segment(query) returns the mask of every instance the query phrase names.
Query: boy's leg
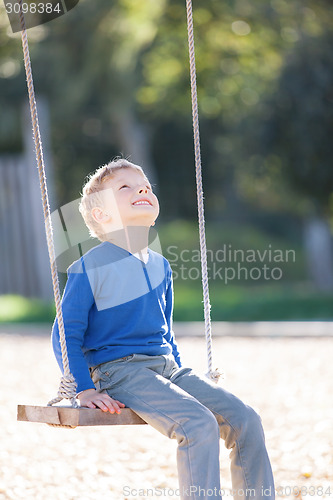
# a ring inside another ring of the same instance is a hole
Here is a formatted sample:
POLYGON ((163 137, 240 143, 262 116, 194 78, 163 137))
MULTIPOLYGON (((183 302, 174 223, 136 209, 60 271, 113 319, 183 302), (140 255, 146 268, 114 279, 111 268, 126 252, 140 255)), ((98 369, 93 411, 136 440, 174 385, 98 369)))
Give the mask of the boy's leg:
POLYGON ((181 499, 197 500, 221 499, 220 490, 219 449, 219 427, 213 414, 192 396, 166 378, 169 373, 169 359, 165 356, 152 356, 134 355, 131 359, 106 363, 94 370, 92 377, 97 387, 131 408, 149 424, 168 437, 177 439, 178 443, 177 459, 181 499))
POLYGON ((170 380, 194 397, 215 414, 220 427, 220 435, 224 439, 226 447, 230 450, 232 485, 235 500, 252 499, 272 500, 275 496, 274 482, 270 463, 265 445, 265 439, 260 417, 254 410, 207 378, 198 376, 189 369, 178 369, 174 366, 171 370, 170 380))

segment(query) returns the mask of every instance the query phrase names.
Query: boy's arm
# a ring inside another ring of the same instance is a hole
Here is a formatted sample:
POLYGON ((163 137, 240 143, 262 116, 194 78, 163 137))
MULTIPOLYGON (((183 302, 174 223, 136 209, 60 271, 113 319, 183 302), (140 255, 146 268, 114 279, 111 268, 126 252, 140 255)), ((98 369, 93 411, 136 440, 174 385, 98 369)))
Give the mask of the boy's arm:
MULTIPOLYGON (((71 265, 68 271, 68 278, 62 299, 62 310, 65 332, 66 343, 70 370, 76 380, 77 386, 77 393, 96 388, 91 378, 89 368, 85 357, 83 348, 85 337, 89 324, 89 317, 91 310, 95 303, 95 299, 91 282, 86 271, 86 267, 82 258, 80 260, 71 265)), ((58 321, 56 319, 53 326, 52 333, 52 342, 55 355, 60 368, 63 373, 62 356, 59 335, 58 321)))
MULTIPOLYGON (((104 411, 108 411, 111 413, 119 413, 125 405, 118 401, 113 399, 107 394, 98 393, 91 379, 89 369, 82 351, 82 347, 86 330, 88 326, 88 320, 89 312, 94 302, 94 298, 87 275, 83 272, 69 272, 68 279, 65 289, 62 301, 62 309, 66 339, 66 343, 70 369, 77 383, 77 391, 81 406, 85 406, 91 408, 99 408, 104 411)), ((60 345, 58 322, 57 319, 54 323, 52 331, 52 340, 54 352, 59 365, 63 373, 62 355, 60 345)))
MULTIPOLYGON (((77 392, 94 388, 94 385, 91 379, 89 369, 83 354, 82 349, 85 333, 88 326, 88 318, 90 309, 94 303, 94 299, 87 275, 83 272, 71 272, 69 269, 68 278, 62 300, 62 309, 70 371, 73 375, 77 384, 77 392)), ((56 318, 53 326, 52 333, 52 343, 55 356, 62 372, 63 372, 62 356, 60 342, 58 322, 56 318)))
POLYGON ((173 330, 173 312, 174 296, 173 287, 172 270, 169 264, 169 271, 167 275, 168 286, 166 293, 166 300, 165 315, 168 326, 168 335, 165 337, 170 344, 172 348, 172 352, 176 362, 180 368, 182 365, 180 355, 178 348, 177 342, 176 342, 173 330))

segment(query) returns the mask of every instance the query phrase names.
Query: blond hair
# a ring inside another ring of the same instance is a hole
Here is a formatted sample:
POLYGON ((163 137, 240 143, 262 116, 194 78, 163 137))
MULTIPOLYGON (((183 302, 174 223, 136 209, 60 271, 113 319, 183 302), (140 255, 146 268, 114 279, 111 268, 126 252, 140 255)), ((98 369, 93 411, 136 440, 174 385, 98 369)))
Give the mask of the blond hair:
POLYGON ((81 199, 79 206, 79 210, 82 216, 91 236, 96 237, 101 241, 105 241, 105 235, 101 229, 100 225, 92 216, 92 209, 95 207, 101 207, 105 204, 101 193, 105 188, 106 181, 113 177, 118 170, 130 168, 139 171, 147 180, 147 177, 141 167, 124 159, 120 158, 121 159, 116 159, 99 168, 89 176, 82 190, 81 199))

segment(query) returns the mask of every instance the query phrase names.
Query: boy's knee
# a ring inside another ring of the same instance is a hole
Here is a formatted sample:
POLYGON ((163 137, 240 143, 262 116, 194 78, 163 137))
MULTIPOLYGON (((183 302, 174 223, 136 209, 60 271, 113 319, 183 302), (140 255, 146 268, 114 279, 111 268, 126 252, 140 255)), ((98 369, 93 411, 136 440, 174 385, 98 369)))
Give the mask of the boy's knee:
POLYGON ((247 406, 247 410, 246 419, 247 423, 249 426, 262 427, 262 423, 260 415, 251 407, 249 406, 247 406))
POLYGON ((204 407, 199 407, 196 412, 186 423, 184 427, 188 437, 190 441, 194 440, 197 442, 201 440, 207 442, 211 440, 219 439, 219 427, 217 421, 215 417, 211 412, 211 411, 204 407))
POLYGON ((240 428, 241 433, 251 437, 254 441, 258 441, 258 438, 264 438, 264 436, 261 418, 257 412, 253 408, 249 406, 245 406, 245 410, 243 413, 243 417, 240 428))
POLYGON ((221 438, 225 440, 226 447, 229 448, 233 447, 236 441, 243 439, 260 442, 264 436, 261 419, 257 412, 249 406, 243 404, 238 408, 237 417, 228 422, 222 418, 222 420, 219 416, 216 418, 220 419, 220 432, 221 438))

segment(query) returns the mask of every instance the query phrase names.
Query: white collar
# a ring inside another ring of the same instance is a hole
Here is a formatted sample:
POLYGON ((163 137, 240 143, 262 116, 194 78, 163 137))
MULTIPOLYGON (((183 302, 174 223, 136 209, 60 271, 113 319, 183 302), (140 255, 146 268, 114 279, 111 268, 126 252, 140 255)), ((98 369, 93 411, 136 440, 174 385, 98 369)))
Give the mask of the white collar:
POLYGON ((133 257, 134 256, 139 259, 143 261, 146 265, 149 259, 149 253, 147 252, 148 253, 136 252, 138 253, 133 253, 133 257))

